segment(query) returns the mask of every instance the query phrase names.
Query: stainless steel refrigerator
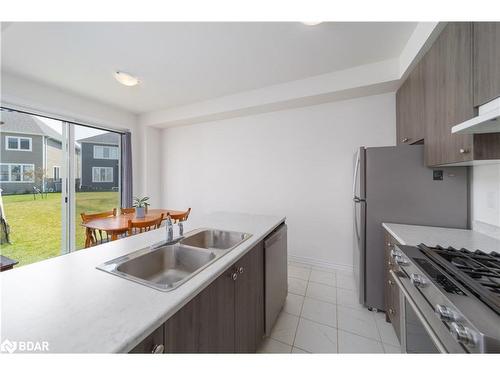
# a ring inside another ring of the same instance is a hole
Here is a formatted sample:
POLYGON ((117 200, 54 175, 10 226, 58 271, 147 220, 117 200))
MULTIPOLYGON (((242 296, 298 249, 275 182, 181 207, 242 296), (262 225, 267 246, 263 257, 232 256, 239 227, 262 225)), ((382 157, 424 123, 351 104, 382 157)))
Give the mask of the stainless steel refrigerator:
POLYGON ((384 242, 382 222, 460 228, 466 228, 468 221, 468 183, 466 167, 429 168, 424 165, 424 151, 422 145, 404 146, 360 148, 355 156, 353 190, 354 212, 354 270, 361 303, 370 308, 384 309, 384 242))

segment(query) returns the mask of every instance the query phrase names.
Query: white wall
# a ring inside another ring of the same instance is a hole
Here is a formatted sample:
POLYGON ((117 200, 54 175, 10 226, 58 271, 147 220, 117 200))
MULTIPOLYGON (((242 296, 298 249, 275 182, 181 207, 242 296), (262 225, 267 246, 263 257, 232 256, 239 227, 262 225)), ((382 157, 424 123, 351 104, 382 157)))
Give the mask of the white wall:
POLYGON ((395 144, 395 94, 380 95, 300 108, 162 130, 163 206, 181 209, 193 207, 193 216, 220 210, 281 215, 287 215, 289 227, 289 255, 301 260, 327 263, 334 267, 352 267, 352 192, 353 154, 360 145, 375 146, 395 144))
POLYGON ((493 164, 489 165, 479 165, 472 167, 472 180, 471 189, 472 211, 472 225, 473 229, 477 230, 490 235, 500 238, 500 164, 493 164))

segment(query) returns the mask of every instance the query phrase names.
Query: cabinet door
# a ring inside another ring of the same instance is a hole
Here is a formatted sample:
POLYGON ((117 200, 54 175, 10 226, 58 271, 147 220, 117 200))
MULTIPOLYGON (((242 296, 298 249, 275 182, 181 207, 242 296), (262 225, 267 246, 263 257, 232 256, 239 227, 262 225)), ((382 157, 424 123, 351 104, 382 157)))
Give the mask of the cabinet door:
POLYGON ((424 139, 424 112, 425 110, 423 68, 421 63, 418 63, 398 91, 396 95, 397 119, 397 144, 414 144, 424 139))
POLYGON ((388 232, 384 230, 384 246, 385 250, 384 255, 385 265, 384 302, 385 309, 386 315, 386 321, 390 323, 391 317, 389 311, 392 306, 392 299, 391 288, 390 275, 389 273, 392 268, 393 270, 393 261, 391 255, 391 251, 394 245, 392 238, 388 232))
POLYGON ((234 353, 234 283, 229 272, 225 272, 165 323, 165 345, 167 353, 234 353))
POLYGON ((473 22, 474 44, 474 105, 479 106, 500 96, 500 22, 473 22))
POLYGON ((160 354, 165 352, 164 343, 164 326, 162 325, 158 328, 132 350, 129 352, 131 353, 149 354, 147 353, 155 354, 160 354))
POLYGON ((235 349, 237 353, 255 353, 264 335, 264 259, 263 242, 261 242, 236 263, 236 270, 238 273, 238 278, 235 284, 235 349))
POLYGON ((390 318, 397 337, 401 341, 401 326, 400 319, 401 321, 400 300, 399 289, 392 275, 389 275, 389 279, 391 291, 391 301, 392 301, 390 309, 390 318))
POLYGON ((233 353, 235 349, 235 289, 236 281, 231 278, 233 272, 229 269, 220 276, 197 297, 198 301, 198 306, 197 310, 200 322, 199 325, 199 352, 204 353, 233 353))
POLYGON ((471 135, 460 135, 451 133, 452 126, 467 120, 474 116, 472 85, 472 23, 457 23, 453 22, 448 24, 423 59, 423 72, 425 83, 425 148, 426 164, 429 166, 468 161, 472 160, 473 150, 473 139, 471 135))
POLYGON ((198 353, 199 331, 200 318, 197 311, 198 297, 195 297, 164 324, 165 350, 166 353, 198 353))

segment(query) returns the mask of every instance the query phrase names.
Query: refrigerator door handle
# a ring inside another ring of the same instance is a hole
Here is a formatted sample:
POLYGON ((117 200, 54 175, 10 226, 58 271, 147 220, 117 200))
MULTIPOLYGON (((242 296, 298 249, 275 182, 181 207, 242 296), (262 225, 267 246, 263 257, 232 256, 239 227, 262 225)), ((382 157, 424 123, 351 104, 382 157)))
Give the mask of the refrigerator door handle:
POLYGON ((358 150, 356 154, 356 158, 355 165, 353 180, 353 186, 352 191, 353 189, 353 195, 352 193, 354 200, 356 197, 356 186, 358 177, 360 161, 360 150, 358 150))

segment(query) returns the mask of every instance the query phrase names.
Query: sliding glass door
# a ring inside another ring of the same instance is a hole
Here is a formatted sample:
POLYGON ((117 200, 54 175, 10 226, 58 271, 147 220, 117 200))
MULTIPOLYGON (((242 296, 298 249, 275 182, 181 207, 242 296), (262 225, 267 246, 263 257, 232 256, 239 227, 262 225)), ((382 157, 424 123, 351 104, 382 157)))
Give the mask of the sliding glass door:
POLYGON ((35 115, 2 109, 0 131, 1 144, 0 162, 1 254, 19 263, 18 267, 84 248, 86 232, 82 224, 81 214, 94 214, 120 208, 121 175, 121 138, 119 133, 61 121, 35 115))
POLYGON ((32 263, 59 255, 63 246, 62 229, 63 225, 62 180, 64 176, 63 166, 64 158, 63 122, 11 111, 0 111, 1 122, 0 129, 1 140, 0 163, 0 180, 2 215, 2 224, 0 228, 2 232, 1 255, 18 262, 18 266, 32 263))
MULTIPOLYGON (((82 249, 85 245, 85 228, 81 226, 81 213, 87 214, 109 212, 120 208, 121 175, 121 136, 117 133, 78 125, 74 125, 74 136, 77 147, 77 152, 74 159, 75 181, 75 249, 82 249)), ((97 240, 101 240, 100 233, 97 240)), ((105 233, 102 238, 106 238, 105 233)))

